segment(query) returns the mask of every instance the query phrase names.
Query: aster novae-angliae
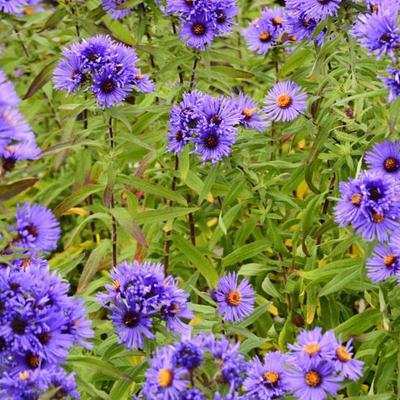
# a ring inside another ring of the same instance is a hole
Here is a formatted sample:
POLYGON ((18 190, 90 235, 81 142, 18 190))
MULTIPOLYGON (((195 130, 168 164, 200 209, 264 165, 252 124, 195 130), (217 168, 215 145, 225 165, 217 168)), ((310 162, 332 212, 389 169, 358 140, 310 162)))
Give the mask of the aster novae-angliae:
POLYGON ((112 19, 122 19, 126 17, 131 14, 132 11, 132 7, 130 7, 126 4, 129 0, 102 0, 102 4, 103 8, 112 19))
POLYGON ((367 259, 366 264, 367 273, 368 277, 372 282, 376 283, 384 281, 395 275, 400 282, 400 253, 392 247, 382 243, 380 243, 375 246, 372 256, 367 259))
POLYGON ((388 102, 392 102, 399 98, 400 96, 400 70, 396 68, 390 66, 387 68, 387 72, 389 76, 380 76, 379 78, 382 80, 389 92, 388 98, 388 102))
POLYGON ((366 152, 365 157, 365 161, 368 167, 368 170, 373 172, 377 174, 387 175, 396 179, 400 177, 400 141, 393 141, 385 140, 385 141, 374 144, 371 150, 366 152))
POLYGON ((217 310, 224 320, 231 322, 243 320, 251 314, 254 308, 255 298, 255 293, 253 288, 247 279, 245 277, 238 283, 238 276, 234 273, 229 273, 220 279, 216 288, 213 293, 213 297, 218 306, 217 310))
POLYGON ((290 81, 284 81, 274 84, 273 86, 267 94, 264 110, 269 118, 276 121, 282 120, 284 122, 290 121, 298 117, 302 113, 304 112, 307 106, 307 94, 303 91, 301 87, 294 82, 290 81))

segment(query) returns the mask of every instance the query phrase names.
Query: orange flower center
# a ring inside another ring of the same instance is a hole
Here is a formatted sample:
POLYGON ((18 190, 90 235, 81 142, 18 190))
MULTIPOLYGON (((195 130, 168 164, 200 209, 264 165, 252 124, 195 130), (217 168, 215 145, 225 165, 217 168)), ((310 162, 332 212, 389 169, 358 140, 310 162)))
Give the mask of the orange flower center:
POLYGON ((351 360, 352 358, 351 354, 350 354, 344 346, 341 346, 336 349, 336 354, 339 360, 343 362, 347 362, 351 360))
POLYGON ((361 204, 362 198, 361 194, 357 193, 352 196, 351 201, 352 204, 357 206, 361 204))
POLYGON ((281 108, 285 108, 289 107, 292 103, 292 98, 290 95, 286 94, 282 94, 277 97, 277 105, 281 108))
POLYGON ((205 26, 202 24, 194 24, 193 27, 193 33, 196 35, 204 35, 206 30, 205 26))
POLYGON ((393 265, 397 260, 395 256, 391 254, 390 254, 386 256, 385 256, 383 260, 386 267, 391 268, 393 265))
POLYGON ((27 258, 23 260, 21 264, 22 268, 25 270, 31 265, 32 261, 32 259, 31 258, 27 258))
POLYGON ((305 381, 308 386, 315 387, 319 386, 320 382, 321 382, 321 378, 320 374, 316 371, 314 370, 310 370, 312 371, 307 372, 305 376, 305 381))
POLYGON ((268 371, 264 373, 264 379, 268 381, 273 384, 276 384, 278 382, 279 378, 279 374, 275 372, 271 371, 268 371))
POLYGON ((245 119, 250 119, 255 112, 257 110, 254 108, 250 109, 248 108, 244 108, 242 111, 242 113, 245 117, 245 119))
POLYGON ((121 286, 120 282, 118 280, 114 280, 112 284, 113 287, 117 290, 119 290, 121 286))
POLYGON ((280 17, 274 17, 276 18, 272 18, 272 21, 273 25, 278 26, 282 25, 283 21, 284 20, 280 17))
POLYGON ((171 385, 173 381, 173 372, 169 369, 162 369, 159 371, 158 378, 158 382, 160 386, 165 388, 171 386, 171 385))
POLYGON ((371 11, 374 12, 378 12, 379 10, 379 6, 377 5, 371 5, 371 11))
POLYGON ((265 42, 266 42, 270 40, 271 35, 270 33, 266 31, 262 31, 261 33, 260 31, 259 37, 260 41, 265 42))
POLYGON ((384 162, 384 166, 385 170, 389 172, 393 172, 397 171, 399 167, 398 162, 395 158, 391 157, 388 157, 384 162))
POLYGON ((384 216, 383 215, 378 213, 374 213, 372 216, 372 218, 375 223, 379 223, 383 221, 384 220, 384 216))
POLYGON ((142 74, 138 74, 134 77, 138 80, 139 80, 143 79, 144 75, 142 74))
POLYGON ((226 297, 229 304, 234 306, 238 306, 241 302, 242 297, 240 293, 236 290, 231 290, 226 297))
POLYGON ((316 343, 311 343, 303 346, 303 350, 311 356, 319 352, 320 350, 320 346, 316 343))
POLYGON ((293 42, 297 41, 298 37, 297 35, 290 35, 289 34, 288 39, 293 42))

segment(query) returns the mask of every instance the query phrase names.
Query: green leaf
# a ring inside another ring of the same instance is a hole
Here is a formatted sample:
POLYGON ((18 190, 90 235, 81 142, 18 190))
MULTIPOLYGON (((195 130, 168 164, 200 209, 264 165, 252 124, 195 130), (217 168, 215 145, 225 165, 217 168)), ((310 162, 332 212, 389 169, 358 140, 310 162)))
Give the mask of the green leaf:
POLYGON ((46 65, 33 80, 27 91, 23 97, 22 99, 25 100, 31 97, 38 91, 48 82, 49 82, 52 76, 53 70, 57 60, 54 60, 46 65))
POLYGON ((25 178, 20 180, 9 183, 4 185, 0 185, 0 201, 4 201, 8 200, 12 198, 31 187, 39 180, 36 178, 25 178))
POLYGON ((267 249, 271 244, 267 239, 263 239, 245 245, 238 248, 223 258, 222 263, 223 267, 225 267, 238 263, 242 261, 253 257, 261 253, 267 249))
POLYGON ((196 212, 200 208, 194 207, 190 208, 168 207, 164 207, 166 208, 158 209, 154 210, 144 211, 140 213, 135 213, 133 216, 134 220, 139 224, 143 224, 158 223, 164 221, 170 220, 187 215, 187 214, 196 212))
POLYGON ((207 281, 210 287, 216 287, 218 280, 218 274, 215 268, 211 263, 202 253, 198 248, 193 246, 190 242, 177 235, 173 235, 173 243, 185 256, 196 268, 200 273, 207 281))
POLYGON ((382 317, 380 311, 376 309, 369 309, 359 314, 355 315, 338 326, 335 329, 336 336, 342 334, 344 340, 347 340, 349 337, 359 335, 374 327, 381 322, 382 317))
POLYGON ((126 231, 138 242, 145 247, 149 247, 143 233, 128 211, 124 208, 113 208, 115 209, 110 209, 110 213, 114 216, 119 225, 126 231))

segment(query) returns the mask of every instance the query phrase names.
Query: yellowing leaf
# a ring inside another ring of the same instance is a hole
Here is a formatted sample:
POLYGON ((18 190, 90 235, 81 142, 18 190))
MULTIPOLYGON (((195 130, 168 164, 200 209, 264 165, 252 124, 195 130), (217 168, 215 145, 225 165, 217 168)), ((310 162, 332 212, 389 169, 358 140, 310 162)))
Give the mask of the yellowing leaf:
POLYGON ((309 188, 305 180, 304 180, 297 186, 296 191, 296 197, 301 200, 303 200, 305 195, 308 193, 309 189, 309 188))
POLYGON ((83 208, 78 207, 75 207, 71 208, 63 214, 66 215, 72 215, 87 216, 89 215, 89 211, 83 208))
POLYGON ((271 304, 268 308, 268 312, 274 316, 278 316, 279 315, 279 311, 278 310, 276 306, 275 308, 275 306, 271 304))
POLYGON ((202 320, 201 319, 201 318, 197 316, 193 318, 189 323, 189 325, 195 326, 196 325, 200 324, 202 320))
POLYGON ((218 218, 213 218, 207 221, 207 226, 210 227, 215 226, 218 222, 218 218))

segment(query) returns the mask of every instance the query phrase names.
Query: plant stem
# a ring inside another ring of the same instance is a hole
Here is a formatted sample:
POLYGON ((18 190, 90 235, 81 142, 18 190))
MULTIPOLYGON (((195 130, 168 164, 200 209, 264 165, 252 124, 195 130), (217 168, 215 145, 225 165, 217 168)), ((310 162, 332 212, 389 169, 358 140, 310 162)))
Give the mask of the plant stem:
POLYGON ((199 58, 198 57, 196 53, 196 57, 195 57, 192 69, 192 74, 190 80, 189 88, 192 89, 194 84, 195 74, 196 69, 198 65, 199 58))
MULTIPOLYGON (((172 231, 168 231, 166 234, 166 239, 164 245, 164 254, 165 252, 164 261, 164 269, 165 273, 167 273, 169 265, 170 251, 171 244, 172 242, 170 238, 171 232, 172 231)), ((176 172, 178 171, 179 167, 179 160, 178 155, 175 155, 175 162, 174 171, 175 171, 172 182, 171 187, 172 191, 176 192, 176 187, 177 179, 176 172)), ((169 208, 170 207, 172 206, 173 202, 172 200, 169 200, 167 204, 169 208)))
MULTIPOLYGON (((188 216, 190 231, 191 243, 194 245, 192 246, 196 246, 196 242, 195 227, 193 213, 189 213, 188 216)), ((191 196, 189 193, 187 196, 188 207, 190 205, 191 201, 191 196)))
MULTIPOLYGON (((112 264, 114 268, 117 264, 117 232, 116 219, 112 214, 112 264)), ((109 118, 108 129, 109 137, 110 155, 112 158, 115 147, 115 138, 112 123, 113 122, 112 117, 109 118)), ((113 190, 111 190, 110 204, 110 208, 113 209, 115 208, 115 200, 113 190)))

